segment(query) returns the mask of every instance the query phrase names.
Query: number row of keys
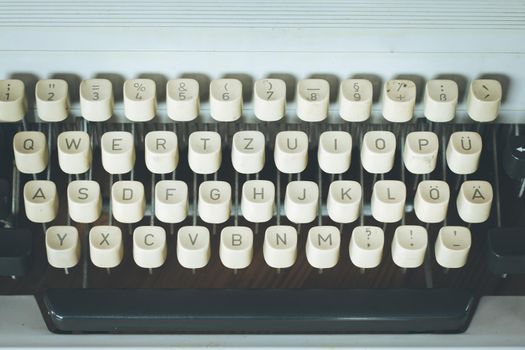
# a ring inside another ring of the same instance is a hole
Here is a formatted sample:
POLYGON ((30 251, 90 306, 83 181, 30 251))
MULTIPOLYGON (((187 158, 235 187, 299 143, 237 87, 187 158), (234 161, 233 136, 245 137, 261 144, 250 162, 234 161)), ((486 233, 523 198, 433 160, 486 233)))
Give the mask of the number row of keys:
MULTIPOLYGON (((242 83, 236 79, 219 79, 211 81, 209 89, 210 115, 215 121, 232 122, 242 117, 243 104, 242 83)), ((303 121, 312 122, 322 121, 328 117, 330 94, 330 87, 327 81, 322 79, 304 79, 297 84, 296 109, 297 116, 303 121)), ((347 79, 340 84, 339 99, 339 114, 343 120, 355 122, 365 121, 370 117, 373 100, 373 88, 370 81, 362 79, 347 79)), ((142 122, 151 120, 155 117, 157 104, 155 82, 150 79, 133 79, 125 81, 123 89, 125 117, 131 121, 142 122)), ((82 81, 80 88, 80 104, 82 117, 90 121, 106 121, 112 116, 114 103, 112 83, 105 79, 91 79, 82 81)), ((168 116, 175 121, 190 121, 198 117, 200 107, 198 82, 192 79, 175 79, 168 82, 166 88, 166 103, 168 116)), ((56 122, 66 119, 69 113, 68 83, 59 79, 39 80, 35 88, 36 104, 38 115, 43 121, 56 122)), ((426 84, 424 99, 424 114, 431 122, 446 122, 454 119, 458 97, 458 86, 453 80, 431 80, 426 84)), ((412 119, 416 102, 416 85, 411 80, 390 80, 384 84, 382 113, 386 120, 393 122, 405 122, 412 119)), ((472 82, 468 93, 467 110, 470 117, 477 122, 493 121, 498 116, 502 95, 502 86, 497 80, 479 79, 472 82)), ((277 79, 264 79, 255 81, 253 103, 255 116, 262 121, 275 121, 285 117, 286 87, 284 81, 277 79)), ((24 84, 18 80, 0 80, 0 121, 12 122, 20 120, 24 117, 27 107, 24 84)))
MULTIPOLYGON (((394 234, 391 249, 393 261, 398 266, 404 268, 417 268, 423 264, 428 244, 428 235, 424 226, 398 226, 394 234)), ((307 259, 310 265, 315 268, 325 269, 334 267, 340 259, 341 241, 341 232, 335 226, 316 226, 309 229, 305 250, 307 259)), ((211 255, 210 232, 205 226, 183 226, 177 232, 176 250, 178 261, 184 268, 195 269, 203 268, 208 264, 211 255)), ((267 265, 273 268, 289 268, 296 262, 298 247, 298 232, 293 226, 271 226, 266 229, 263 246, 263 256, 267 265)), ((230 226, 222 229, 221 233, 219 251, 220 260, 225 267, 232 269, 243 269, 250 265, 253 257, 254 243, 253 231, 248 227, 238 226, 230 226)), ((139 267, 153 269, 163 265, 167 257, 167 239, 165 229, 159 226, 141 226, 134 229, 133 236, 133 259, 139 267)), ((78 264, 80 257, 80 239, 78 231, 74 226, 53 226, 46 230, 46 252, 50 265, 57 268, 71 268, 78 264)), ((121 263, 124 253, 123 237, 120 228, 116 226, 94 226, 89 233, 90 259, 95 266, 102 268, 114 268, 121 263)), ((383 229, 373 226, 359 226, 353 229, 348 250, 351 262, 359 268, 375 268, 381 263, 385 239, 383 229)), ((434 248, 436 260, 444 268, 459 268, 465 265, 471 245, 471 234, 469 228, 457 226, 445 226, 440 229, 434 248)))
MULTIPOLYGON (((371 173, 380 174, 387 173, 393 168, 396 150, 396 136, 390 131, 371 131, 364 134, 361 146, 361 162, 364 169, 371 173)), ((102 165, 109 174, 122 174, 130 172, 135 165, 136 157, 134 137, 132 133, 121 131, 105 132, 101 138, 102 165)), ((438 157, 439 143, 436 133, 420 131, 407 134, 403 151, 403 162, 407 170, 415 174, 428 174, 434 171, 438 157)), ((259 173, 263 168, 265 163, 266 139, 261 131, 239 131, 233 137, 231 158, 233 166, 238 173, 249 174, 259 173)), ((220 133, 209 131, 198 131, 190 134, 188 142, 188 162, 192 171, 199 174, 211 174, 218 171, 222 163, 221 138, 220 133)), ((179 160, 178 138, 174 132, 166 131, 155 131, 145 134, 145 164, 152 173, 165 174, 173 172, 177 167, 179 160)), ((471 174, 477 171, 482 148, 482 138, 477 132, 462 131, 453 133, 450 137, 446 151, 446 161, 451 171, 457 174, 471 174)), ((282 131, 276 135, 274 151, 274 160, 277 167, 282 173, 299 173, 307 169, 309 141, 306 133, 299 131, 282 131)), ((339 131, 327 131, 320 135, 318 150, 318 160, 320 168, 326 173, 337 174, 345 173, 351 167, 352 139, 350 133, 339 131)), ((84 173, 91 167, 92 151, 88 133, 79 131, 68 131, 59 134, 57 140, 59 166, 65 173, 74 174, 84 173)), ((37 174, 43 171, 47 166, 49 157, 46 137, 41 131, 26 131, 15 134, 13 144, 16 166, 23 173, 37 174)))
MULTIPOLYGON (((180 223, 188 216, 189 200, 187 183, 175 180, 164 180, 157 183, 151 197, 154 201, 154 216, 163 223, 180 223)), ((378 222, 393 223, 400 221, 405 216, 406 188, 403 182, 395 180, 380 180, 374 184, 371 199, 371 214, 378 222)), ((331 182, 326 200, 328 215, 333 221, 340 223, 348 223, 356 221, 362 209, 363 196, 361 185, 355 181, 341 180, 331 182)), ((298 224, 309 223, 315 220, 318 214, 319 200, 319 187, 314 181, 292 181, 287 184, 284 202, 284 213, 290 221, 298 224)), ((144 185, 137 181, 117 181, 111 187, 111 205, 113 218, 122 223, 137 223, 145 217, 146 201, 144 185)), ((204 181, 199 185, 197 213, 204 222, 214 224, 224 223, 231 217, 232 193, 230 183, 223 181, 204 181)), ((272 182, 265 180, 249 180, 242 185, 241 200, 240 212, 248 221, 257 223, 270 221, 275 214, 275 187, 272 182)), ((77 180, 70 183, 67 190, 69 216, 75 221, 81 223, 93 223, 100 218, 102 211, 102 198, 100 186, 97 182, 88 180, 77 180)), ((51 222, 57 217, 59 209, 57 188, 54 183, 48 180, 32 180, 25 184, 23 193, 26 215, 30 221, 40 223, 51 222)), ((491 184, 485 181, 471 180, 463 183, 457 195, 456 204, 459 216, 464 221, 470 223, 482 223, 489 219, 493 197, 491 184)), ((434 180, 426 180, 419 183, 414 200, 414 211, 419 220, 428 223, 437 223, 445 220, 450 200, 450 189, 446 182, 434 180)))

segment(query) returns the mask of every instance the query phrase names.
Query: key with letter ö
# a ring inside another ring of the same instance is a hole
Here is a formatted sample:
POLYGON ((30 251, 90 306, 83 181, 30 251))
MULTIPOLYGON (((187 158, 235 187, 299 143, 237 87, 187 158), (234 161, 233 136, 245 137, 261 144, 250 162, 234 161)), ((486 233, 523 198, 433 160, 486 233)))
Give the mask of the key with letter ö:
POLYGON ((251 262, 253 254, 253 232, 249 227, 237 226, 230 226, 224 228, 221 232, 219 255, 224 266, 231 269, 242 269, 248 267, 251 262))
POLYGON ((214 120, 222 122, 230 122, 235 121, 241 117, 242 113, 242 83, 236 79, 220 79, 216 80, 212 80, 210 84, 210 115, 214 120))
POLYGON ((331 174, 341 174, 345 172, 350 168, 352 145, 352 139, 349 133, 341 131, 328 131, 322 133, 320 136, 318 150, 318 159, 319 165, 324 172, 331 174))
POLYGON ((221 148, 221 137, 217 132, 205 131, 191 132, 188 142, 188 162, 192 171, 198 174, 212 174, 218 171, 220 167, 222 159, 221 148))
POLYGON ((316 122, 324 120, 328 117, 328 111, 330 87, 328 81, 321 79, 306 79, 298 82, 296 99, 297 103, 297 116, 302 120, 308 122, 316 122))
POLYGON ((80 85, 80 103, 81 113, 84 118, 89 121, 96 122, 107 121, 112 117, 114 101, 112 83, 106 79, 90 79, 88 80, 83 80, 80 85))
POLYGON ((152 120, 155 116, 156 112, 156 86, 154 81, 150 79, 132 79, 125 82, 123 91, 124 99, 124 113, 127 119, 134 122, 143 122, 152 120))
POLYGON ((416 86, 414 82, 409 80, 390 80, 385 83, 383 91, 383 107, 382 112, 385 119, 391 122, 406 122, 412 119, 413 115, 416 98, 416 86))
POLYGON ((331 183, 328 191, 327 206, 328 216, 334 221, 340 223, 347 223, 354 222, 359 216, 361 207, 362 195, 362 190, 361 186, 358 182, 346 180, 339 180, 331 183))
POLYGON ((285 114, 286 92, 286 87, 285 82, 279 79, 263 79, 261 80, 257 80, 254 85, 254 96, 253 100, 254 106, 254 113, 257 118, 262 121, 268 121, 266 122, 281 120, 285 114))
POLYGON ((11 79, 9 80, 0 80, 0 122, 16 122, 23 119, 27 111, 27 100, 25 94, 25 87, 22 81, 11 79))
POLYGON ((467 113, 474 121, 481 122, 487 122, 494 121, 497 117, 499 112, 502 96, 502 87, 500 81, 489 79, 481 79, 472 81, 469 89, 467 101, 467 113))
POLYGON ((342 82, 341 81, 339 93, 339 113, 341 118, 346 121, 355 122, 361 122, 367 120, 370 116, 373 99, 373 87, 370 81, 365 79, 349 79, 342 82))
POLYGON ((295 223, 308 223, 313 221, 317 215, 319 191, 318 185, 314 182, 310 181, 293 181, 287 184, 284 205, 284 210, 285 214, 289 220, 295 223))
POLYGON ((243 174, 254 174, 259 172, 263 169, 265 161, 265 137, 263 133, 259 131, 239 131, 234 134, 232 144, 232 164, 236 171, 243 174))
POLYGON ((404 165, 408 171, 414 174, 429 174, 434 170, 436 165, 439 145, 439 142, 436 134, 432 132, 412 132, 407 135, 404 150, 403 157, 404 165))
POLYGON ((424 103, 424 114, 427 119, 433 122, 450 122, 454 117, 458 99, 458 87, 455 81, 451 80, 446 80, 432 80, 428 81, 425 88, 424 103))
POLYGON ((94 265, 100 268, 114 268, 120 264, 124 255, 124 247, 122 237, 122 232, 118 226, 95 226, 89 231, 90 259, 94 265))
POLYGON ((57 122, 65 120, 68 116, 69 108, 68 86, 66 81, 59 79, 50 79, 46 80, 39 80, 36 85, 35 90, 37 111, 40 119, 47 122, 57 122))
POLYGON ((426 180, 419 183, 414 200, 414 211, 419 220, 428 223, 437 223, 442 221, 446 218, 450 196, 450 191, 449 186, 445 181, 431 180, 426 180))
POLYGON ((156 226, 140 226, 135 229, 133 233, 133 257, 135 262, 139 267, 152 269, 162 266, 166 260, 167 254, 166 233, 163 227, 156 226))
POLYGON ((276 136, 274 155, 274 160, 277 168, 280 171, 288 174, 299 173, 305 170, 308 160, 308 136, 303 131, 281 131, 276 136))
POLYGON ((205 226, 185 226, 180 228, 177 234, 177 259, 182 266, 189 269, 194 269, 201 268, 207 265, 211 255, 210 240, 210 232, 205 226))
POLYGON ((78 264, 80 257, 80 243, 78 230, 72 226, 53 226, 48 228, 45 234, 45 238, 47 258, 50 265, 56 268, 72 268, 78 264))
POLYGON ((461 131, 459 132, 454 132, 450 137, 446 152, 446 158, 449 169, 456 174, 464 175, 471 174, 477 171, 482 149, 482 139, 478 132, 471 132, 461 131))
POLYGON ((136 158, 133 135, 129 132, 117 131, 112 132, 107 132, 102 135, 101 140, 101 155, 103 168, 110 174, 124 174, 130 172, 134 167, 136 158))
POLYGON ((471 245, 471 233, 469 229, 465 227, 455 226, 447 226, 440 229, 435 245, 435 252, 436 260, 443 268, 458 268, 463 267, 466 263, 471 245))
POLYGON ((60 168, 67 174, 82 174, 90 169, 92 160, 92 153, 89 136, 86 132, 78 131, 69 131, 60 133, 57 139, 58 159, 60 168))
POLYGON ((335 266, 339 259, 340 242, 341 240, 339 230, 334 226, 318 226, 310 228, 308 235, 306 246, 306 256, 308 261, 312 267, 322 269, 331 268, 335 266))
POLYGON ((193 79, 176 79, 168 81, 166 88, 166 105, 168 117, 173 120, 179 122, 191 121, 198 117, 200 105, 199 90, 199 85, 197 81, 193 79))
POLYGON ((291 226, 271 226, 266 229, 263 246, 263 255, 266 262, 271 268, 286 268, 290 267, 295 263, 297 255, 297 232, 295 228, 291 226))
POLYGON ((34 131, 25 131, 21 132, 17 132, 13 139, 13 148, 16 167, 21 173, 30 174, 36 174, 45 170, 48 164, 49 155, 46 137, 42 132, 34 131))
POLYGON ((229 183, 224 181, 205 181, 200 184, 199 189, 198 214, 204 222, 215 224, 223 223, 229 219, 231 207, 231 187, 229 183))
POLYGON ((361 162, 363 167, 367 172, 375 174, 381 174, 389 172, 392 168, 394 164, 394 159, 396 147, 396 140, 394 134, 388 131, 370 131, 365 133, 361 147, 361 162))
POLYGON ((491 184, 486 181, 465 181, 462 185, 459 191, 456 204, 459 216, 464 221, 468 223, 480 223, 484 222, 489 218, 493 196, 493 192, 491 184))
POLYGON ((421 266, 424 261, 428 242, 428 235, 426 229, 420 226, 413 226, 407 225, 405 226, 399 226, 395 231, 392 243, 392 257, 395 264, 403 268, 415 268, 421 266))
POLYGON ((113 211, 113 215, 116 220, 122 223, 135 223, 139 221, 144 217, 145 205, 146 205, 145 200, 144 186, 141 182, 133 181, 118 181, 113 184, 111 191, 111 202, 113 211))
POLYGON ((187 217, 188 211, 188 189, 187 184, 182 181, 170 180, 164 180, 158 182, 155 187, 155 215, 160 222, 169 223, 178 223, 183 221, 187 217))
POLYGON ((394 180, 381 180, 374 184, 371 202, 372 215, 378 222, 391 223, 401 220, 404 214, 404 210, 406 198, 406 187, 403 182, 394 180))
POLYGON ((177 167, 179 158, 178 149, 178 142, 176 134, 170 131, 154 131, 146 134, 144 143, 145 145, 145 160, 146 166, 150 172, 157 174, 165 174, 173 172, 177 167))
POLYGON ((102 197, 100 187, 98 183, 94 181, 82 180, 78 180, 70 182, 67 189, 68 203, 68 211, 71 218, 73 220, 80 223, 93 223, 100 217, 102 209, 102 197))
POLYGON ((359 268, 376 268, 380 263, 382 258, 384 243, 384 233, 381 228, 373 226, 357 226, 352 232, 349 247, 349 253, 352 263, 359 268))
POLYGON ((36 223, 45 223, 53 221, 56 217, 58 213, 59 202, 58 198, 56 185, 53 182, 45 180, 33 180, 27 182, 24 186, 23 197, 24 195, 24 203, 26 215, 29 220, 36 223))
POLYGON ((275 205, 275 187, 272 182, 265 180, 250 180, 243 183, 241 203, 241 211, 244 218, 250 222, 259 223, 268 221, 273 217, 275 205))

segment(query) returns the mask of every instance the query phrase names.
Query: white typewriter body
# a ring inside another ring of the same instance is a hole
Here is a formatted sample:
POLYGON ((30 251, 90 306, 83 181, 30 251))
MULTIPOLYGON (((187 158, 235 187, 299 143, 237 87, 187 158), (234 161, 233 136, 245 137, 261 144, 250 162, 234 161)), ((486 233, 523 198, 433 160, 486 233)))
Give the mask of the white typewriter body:
MULTIPOLYGON (((307 0, 221 1, 191 1, 155 2, 123 0, 109 2, 0 0, 0 77, 8 78, 17 74, 33 74, 41 80, 58 73, 76 74, 85 80, 103 73, 117 74, 127 79, 146 74, 160 74, 170 79, 193 73, 215 79, 231 74, 246 74, 254 80, 273 74, 288 74, 299 80, 314 75, 330 75, 342 80, 353 76, 372 75, 382 82, 400 75, 419 76, 426 80, 444 75, 462 76, 466 82, 484 76, 505 76, 509 86, 504 86, 504 99, 498 121, 512 124, 525 119, 525 2, 518 0, 500 2, 488 0, 437 1, 319 1, 307 0)), ((72 336, 56 335, 47 331, 32 297, 0 297, 0 346, 10 348, 67 347, 115 348, 124 346, 132 348, 204 347, 215 346, 229 348, 262 347, 297 347, 420 348, 509 347, 522 348, 525 344, 525 297, 484 298, 469 331, 458 335, 431 335, 245 336, 112 335, 96 336, 86 335, 72 336)), ((465 103, 463 98, 457 107, 457 119, 468 121, 465 103)), ((244 101, 243 117, 256 121, 250 101, 244 101)), ((381 122, 381 103, 374 103, 372 110, 373 122, 381 122)), ((158 100, 158 118, 167 120, 164 101, 158 100)), ((328 122, 339 118, 335 100, 331 105, 328 122)), ((287 103, 288 118, 294 120, 295 104, 287 103)), ((123 106, 116 104, 114 119, 123 118, 123 106)), ((209 107, 203 102, 200 116, 207 118, 209 107)), ((422 104, 417 104, 415 117, 422 117, 422 104)), ((73 103, 72 112, 79 111, 79 106, 73 103)))

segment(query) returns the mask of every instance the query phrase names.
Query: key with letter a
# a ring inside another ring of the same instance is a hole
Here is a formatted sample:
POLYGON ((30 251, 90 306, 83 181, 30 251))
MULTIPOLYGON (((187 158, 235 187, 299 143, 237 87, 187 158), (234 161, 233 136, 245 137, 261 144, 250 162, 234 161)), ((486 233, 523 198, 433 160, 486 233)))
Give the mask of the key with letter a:
POLYGON ((456 203, 459 216, 464 221, 470 223, 480 223, 484 222, 489 218, 493 196, 493 192, 491 184, 486 181, 465 181, 462 185, 458 194, 457 201, 456 203))

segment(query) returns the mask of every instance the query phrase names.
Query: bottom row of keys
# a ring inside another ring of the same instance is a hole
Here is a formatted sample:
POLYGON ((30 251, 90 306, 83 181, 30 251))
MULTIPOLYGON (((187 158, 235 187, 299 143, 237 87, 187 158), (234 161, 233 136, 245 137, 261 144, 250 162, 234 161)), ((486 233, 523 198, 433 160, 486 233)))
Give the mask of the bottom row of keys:
MULTIPOLYGON (((391 250, 394 263, 403 268, 417 268, 424 262, 428 242, 427 230, 421 226, 404 225, 397 228, 393 238, 391 250)), ((211 254, 210 231, 205 226, 186 226, 180 228, 177 234, 177 259, 184 268, 195 269, 202 268, 208 264, 211 254)), ((153 269, 163 265, 167 256, 167 246, 166 231, 161 226, 140 226, 133 231, 133 257, 136 264, 143 268, 153 269)), ((297 256, 298 234, 294 226, 271 226, 266 229, 263 247, 264 260, 271 268, 289 268, 295 263, 297 256)), ((306 245, 306 257, 311 266, 322 269, 334 267, 339 260, 341 241, 340 231, 335 226, 316 226, 309 230, 306 245)), ((80 257, 80 240, 78 230, 72 226, 52 226, 46 232, 46 248, 48 260, 51 266, 58 268, 71 268, 78 264, 80 257)), ((253 233, 249 227, 230 226, 224 228, 221 232, 219 253, 222 264, 231 269, 242 269, 248 267, 252 261, 254 240, 253 233)), ((89 234, 90 258, 94 265, 101 268, 114 268, 121 263, 124 254, 122 231, 117 226, 94 226, 89 234)), ((469 228, 457 226, 445 226, 440 229, 435 245, 435 254, 437 262, 445 268, 459 268, 465 265, 471 245, 471 234, 469 228)), ((385 237, 382 229, 374 226, 357 226, 352 233, 349 246, 349 255, 353 264, 360 268, 373 268, 378 266, 382 260, 385 237)))

